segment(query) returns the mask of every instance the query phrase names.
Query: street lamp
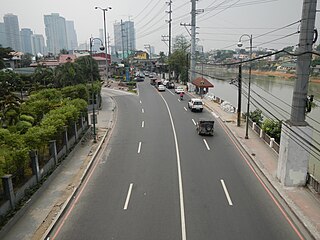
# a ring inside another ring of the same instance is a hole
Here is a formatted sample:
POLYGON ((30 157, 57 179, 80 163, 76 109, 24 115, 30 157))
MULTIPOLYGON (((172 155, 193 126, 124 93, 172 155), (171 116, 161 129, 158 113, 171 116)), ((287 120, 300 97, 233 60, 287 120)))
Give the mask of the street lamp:
POLYGON ((95 114, 95 95, 93 85, 93 67, 92 63, 93 61, 92 54, 92 50, 93 44, 95 40, 99 40, 101 44, 100 49, 102 52, 105 48, 101 39, 99 38, 92 38, 91 36, 90 41, 90 52, 91 62, 90 66, 91 70, 91 80, 92 102, 93 118, 92 116, 93 128, 93 135, 94 143, 98 142, 97 141, 96 138, 96 130, 95 125, 96 121, 95 114))
POLYGON ((246 118, 246 126, 245 139, 246 139, 250 138, 248 136, 249 116, 250 106, 250 99, 251 81, 251 76, 252 58, 252 35, 244 34, 240 37, 238 44, 238 47, 242 47, 243 45, 241 41, 242 37, 246 36, 247 37, 249 38, 250 44, 250 56, 249 73, 248 91, 247 113, 246 118))
POLYGON ((99 9, 103 11, 104 28, 104 34, 105 46, 106 62, 106 80, 108 81, 108 53, 107 37, 106 22, 106 13, 107 11, 112 9, 111 7, 103 8, 99 7, 95 7, 95 9, 99 9))

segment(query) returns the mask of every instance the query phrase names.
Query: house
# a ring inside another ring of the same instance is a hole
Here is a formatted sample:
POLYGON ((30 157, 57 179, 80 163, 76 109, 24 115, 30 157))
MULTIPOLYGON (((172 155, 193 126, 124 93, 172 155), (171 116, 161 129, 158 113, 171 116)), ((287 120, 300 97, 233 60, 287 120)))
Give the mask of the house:
POLYGON ((59 54, 59 58, 58 60, 59 64, 63 64, 65 63, 72 62, 72 63, 76 61, 74 60, 78 57, 74 54, 61 54, 60 56, 59 54))
POLYGON ((286 62, 284 63, 283 63, 279 66, 278 66, 276 70, 278 71, 285 72, 295 72, 296 70, 296 63, 286 62))
POLYGON ((147 52, 141 51, 137 51, 134 56, 134 59, 146 60, 149 59, 149 54, 147 52))

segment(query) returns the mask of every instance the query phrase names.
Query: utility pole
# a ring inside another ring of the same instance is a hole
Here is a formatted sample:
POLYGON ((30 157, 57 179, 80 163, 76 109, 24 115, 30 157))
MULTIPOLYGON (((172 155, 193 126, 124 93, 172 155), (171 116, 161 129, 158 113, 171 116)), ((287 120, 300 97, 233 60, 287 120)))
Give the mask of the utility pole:
MULTIPOLYGON (((169 27, 168 34, 167 38, 168 36, 168 44, 169 42, 168 49, 168 59, 171 55, 171 47, 172 31, 172 0, 168 0, 170 1, 165 3, 167 3, 169 7, 169 11, 167 11, 165 12, 169 14, 169 20, 167 20, 169 27)), ((171 70, 169 65, 169 81, 171 81, 171 70)))
POLYGON ((105 50, 106 64, 105 62, 106 66, 106 79, 108 82, 108 74, 109 76, 108 72, 109 70, 108 55, 108 49, 109 51, 108 46, 109 46, 107 40, 107 28, 106 17, 106 13, 107 11, 112 9, 111 7, 103 8, 99 7, 95 7, 95 9, 99 9, 103 11, 104 30, 104 36, 105 50))
POLYGON ((129 64, 129 26, 128 28, 129 23, 127 26, 126 32, 127 46, 127 60, 129 64))
POLYGON ((196 0, 191 0, 191 38, 191 58, 190 62, 191 68, 191 79, 189 80, 193 81, 195 78, 195 68, 196 64, 195 59, 196 39, 196 0))
POLYGON ((108 51, 111 57, 111 51, 110 40, 110 36, 108 32, 107 41, 108 51))
POLYGON ((151 50, 151 45, 149 44, 145 44, 144 47, 149 53, 149 58, 151 59, 152 58, 151 55, 152 55, 151 50))
POLYGON ((242 93, 242 66, 243 65, 239 64, 239 68, 238 81, 238 99, 237 116, 237 126, 239 127, 241 123, 241 103, 242 99, 241 101, 242 93))
POLYGON ((296 72, 297 78, 295 82, 294 90, 293 94, 291 116, 289 120, 282 124, 281 137, 277 174, 278 179, 286 186, 305 186, 307 177, 308 165, 310 154, 306 149, 310 149, 311 147, 307 146, 307 142, 312 142, 312 130, 308 125, 305 120, 308 87, 311 59, 312 46, 314 43, 314 34, 317 0, 304 0, 303 5, 300 29, 299 45, 296 53, 298 54, 296 68, 296 72))
MULTIPOLYGON (((297 79, 295 83, 292 102, 291 115, 290 122, 294 125, 306 125, 305 118, 306 98, 307 100, 308 87, 310 68, 311 57, 312 57, 311 53, 300 55, 297 58, 297 70, 296 68, 297 79)), ((316 10, 317 0, 304 0, 301 24, 299 43, 298 48, 296 52, 298 54, 306 52, 311 52, 312 48, 314 36, 314 31, 316 10)))
POLYGON ((170 46, 166 43, 170 40, 168 38, 170 37, 167 35, 161 35, 162 39, 160 40, 162 41, 168 46, 170 46))

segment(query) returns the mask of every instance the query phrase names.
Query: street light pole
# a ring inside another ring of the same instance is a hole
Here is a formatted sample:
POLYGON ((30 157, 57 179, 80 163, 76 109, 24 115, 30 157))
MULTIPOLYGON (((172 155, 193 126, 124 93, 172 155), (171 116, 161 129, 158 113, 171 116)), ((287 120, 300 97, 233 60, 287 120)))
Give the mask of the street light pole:
POLYGON ((95 95, 93 81, 93 66, 92 61, 93 63, 92 53, 92 49, 94 40, 98 40, 102 43, 101 44, 100 50, 104 50, 103 44, 101 39, 97 38, 92 38, 91 36, 90 41, 90 54, 91 60, 90 58, 91 64, 90 62, 91 74, 91 85, 92 97, 91 95, 92 101, 92 109, 93 115, 92 119, 93 125, 93 140, 95 144, 97 142, 96 135, 96 130, 95 126, 96 122, 95 109, 95 95))
POLYGON ((108 82, 108 75, 109 69, 108 64, 109 66, 108 61, 108 50, 107 39, 107 35, 106 18, 106 13, 107 11, 112 9, 111 7, 103 8, 99 7, 95 7, 95 9, 99 9, 103 11, 104 30, 104 43, 105 47, 106 63, 106 79, 108 82))
POLYGON ((245 36, 249 38, 250 46, 250 56, 249 73, 248 90, 248 96, 247 109, 246 120, 246 124, 245 139, 247 139, 249 138, 248 133, 249 120, 250 102, 251 81, 251 77, 252 59, 252 35, 244 34, 240 37, 238 45, 240 48, 242 45, 242 44, 241 40, 243 36, 245 36))

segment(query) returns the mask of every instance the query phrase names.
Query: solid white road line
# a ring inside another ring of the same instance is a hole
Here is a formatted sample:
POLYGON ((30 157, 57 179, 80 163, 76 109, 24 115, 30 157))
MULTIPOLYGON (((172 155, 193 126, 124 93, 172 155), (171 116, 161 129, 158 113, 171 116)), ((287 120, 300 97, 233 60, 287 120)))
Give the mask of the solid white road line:
POLYGON ((184 107, 185 111, 188 111, 186 107, 184 107))
POLYGON ((131 194, 133 185, 133 183, 130 183, 126 199, 124 206, 124 208, 122 209, 127 210, 131 194))
POLYGON ((144 121, 142 121, 141 127, 144 128, 144 121))
POLYGON ((141 144, 143 143, 139 142, 138 151, 137 153, 139 154, 141 150, 141 144))
POLYGON ((196 125, 196 123, 194 119, 192 119, 193 124, 196 125))
POLYGON ((142 108, 141 112, 142 110, 142 113, 144 113, 144 109, 142 108))
POLYGON ((175 95, 175 93, 173 93, 173 92, 169 90, 169 92, 173 95, 175 95))
POLYGON ((226 186, 223 179, 220 180, 224 191, 229 204, 231 207, 233 204, 229 194, 226 186))
POLYGON ((180 205, 180 209, 181 229, 181 240, 185 240, 187 239, 186 234, 186 225, 185 214, 184 199, 183 186, 182 175, 180 157, 179 146, 177 136, 175 129, 175 127, 170 109, 167 102, 166 101, 162 95, 160 95, 165 103, 170 119, 174 137, 176 152, 177 169, 178 173, 179 194, 180 205))
POLYGON ((206 140, 207 139, 203 139, 204 142, 208 150, 210 150, 210 148, 206 140))

